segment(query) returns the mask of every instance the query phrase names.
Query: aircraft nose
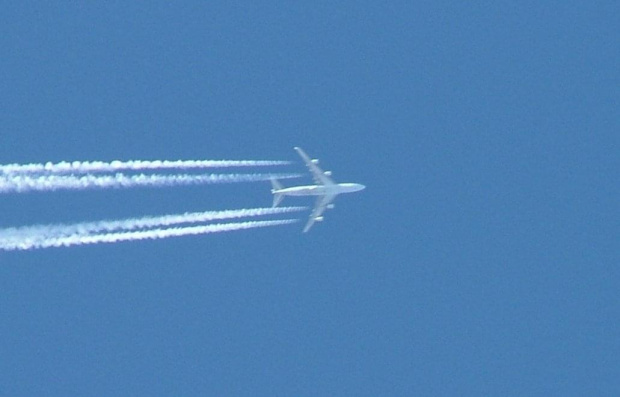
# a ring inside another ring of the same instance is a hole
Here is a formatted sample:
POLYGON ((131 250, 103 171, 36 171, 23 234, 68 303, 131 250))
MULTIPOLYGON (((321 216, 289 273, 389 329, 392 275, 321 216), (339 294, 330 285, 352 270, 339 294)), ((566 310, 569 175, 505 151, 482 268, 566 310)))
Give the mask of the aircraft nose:
POLYGON ((362 184, 358 185, 360 186, 360 190, 364 190, 366 187, 366 186, 362 184))

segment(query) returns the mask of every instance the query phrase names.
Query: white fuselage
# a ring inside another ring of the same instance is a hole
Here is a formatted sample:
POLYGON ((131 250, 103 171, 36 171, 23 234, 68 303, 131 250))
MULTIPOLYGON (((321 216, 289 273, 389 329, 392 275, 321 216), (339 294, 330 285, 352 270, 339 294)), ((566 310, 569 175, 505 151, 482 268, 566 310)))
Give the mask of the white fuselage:
POLYGON ((359 191, 364 189, 365 185, 354 183, 339 183, 341 184, 325 185, 317 185, 297 186, 273 190, 272 193, 288 196, 311 196, 338 195, 344 193, 350 193, 359 191))

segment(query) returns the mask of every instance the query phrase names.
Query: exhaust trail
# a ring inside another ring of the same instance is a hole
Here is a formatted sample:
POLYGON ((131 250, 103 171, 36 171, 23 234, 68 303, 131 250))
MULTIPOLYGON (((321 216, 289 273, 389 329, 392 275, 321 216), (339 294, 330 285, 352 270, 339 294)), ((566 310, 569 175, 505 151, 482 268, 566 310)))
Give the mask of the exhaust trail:
POLYGON ((76 235, 88 235, 102 233, 108 233, 121 230, 126 231, 159 227, 164 227, 186 223, 200 223, 218 220, 233 219, 290 213, 304 211, 308 207, 277 207, 275 208, 256 208, 233 210, 194 212, 188 213, 117 220, 109 220, 71 224, 39 225, 12 228, 0 229, 0 249, 8 249, 19 246, 25 241, 35 242, 44 240, 49 238, 76 235))
POLYGON ((150 174, 127 175, 120 173, 113 175, 85 175, 81 176, 69 175, 38 175, 18 174, 0 175, 0 193, 20 193, 36 191, 76 190, 116 188, 151 187, 163 187, 189 185, 254 182, 265 181, 272 179, 287 179, 301 177, 301 174, 275 174, 271 173, 263 174, 184 174, 172 175, 150 174))
POLYGON ((171 237, 217 233, 240 230, 284 225, 291 224, 299 221, 295 219, 284 219, 282 220, 260 221, 254 221, 231 223, 225 223, 197 226, 174 228, 161 228, 148 230, 138 231, 117 232, 91 235, 75 235, 55 237, 50 237, 40 241, 30 241, 26 240, 22 241, 20 245, 11 247, 3 247, 0 249, 9 250, 28 250, 55 247, 67 247, 81 245, 103 243, 114 243, 124 241, 134 241, 152 239, 161 239, 171 237))
POLYGON ((0 173, 5 174, 50 174, 77 173, 82 174, 104 172, 115 172, 128 170, 132 171, 151 170, 165 170, 174 169, 178 170, 191 169, 217 168, 238 167, 256 167, 275 166, 291 164, 289 161, 247 160, 177 160, 173 161, 167 160, 138 160, 120 161, 116 160, 111 162, 95 161, 82 161, 50 163, 12 164, 0 165, 0 173))

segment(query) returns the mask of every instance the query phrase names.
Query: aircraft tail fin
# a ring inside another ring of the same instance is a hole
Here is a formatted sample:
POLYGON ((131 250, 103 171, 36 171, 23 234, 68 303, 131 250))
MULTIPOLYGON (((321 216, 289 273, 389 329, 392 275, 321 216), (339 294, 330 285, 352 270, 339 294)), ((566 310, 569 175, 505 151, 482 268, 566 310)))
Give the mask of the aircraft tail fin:
POLYGON ((274 192, 283 188, 283 187, 278 180, 274 179, 271 179, 272 189, 273 199, 273 203, 272 207, 277 207, 283 199, 285 195, 277 193, 274 192))

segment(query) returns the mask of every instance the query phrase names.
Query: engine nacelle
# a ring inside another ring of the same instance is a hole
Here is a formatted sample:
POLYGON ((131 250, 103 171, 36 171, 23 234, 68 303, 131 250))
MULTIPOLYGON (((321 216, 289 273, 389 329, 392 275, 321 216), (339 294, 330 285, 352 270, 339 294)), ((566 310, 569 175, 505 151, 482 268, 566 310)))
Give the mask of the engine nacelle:
POLYGON ((336 206, 333 204, 328 204, 326 208, 328 209, 332 209, 336 206))
POLYGON ((324 218, 321 216, 317 217, 316 216, 315 221, 321 222, 322 221, 323 221, 324 218))
POLYGON ((326 171, 325 170, 324 175, 329 176, 333 175, 332 174, 332 172, 330 171, 326 171))
POLYGON ((311 162, 315 164, 318 164, 319 162, 319 160, 317 159, 312 159, 311 162))

